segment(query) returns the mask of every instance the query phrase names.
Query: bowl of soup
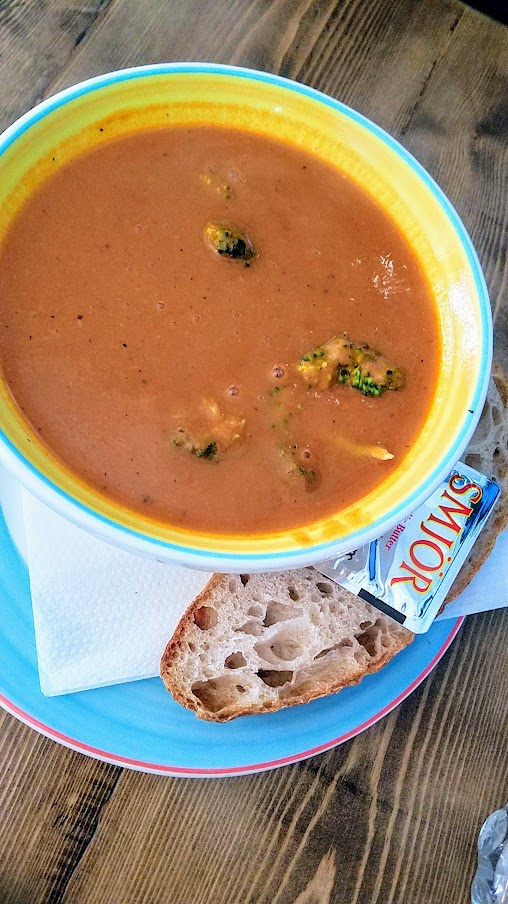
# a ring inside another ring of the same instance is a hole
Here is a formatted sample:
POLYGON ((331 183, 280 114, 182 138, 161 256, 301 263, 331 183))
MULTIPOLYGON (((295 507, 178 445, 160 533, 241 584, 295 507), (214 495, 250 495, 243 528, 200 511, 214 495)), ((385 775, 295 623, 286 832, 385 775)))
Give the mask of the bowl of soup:
POLYGON ((478 259, 456 212, 426 172, 394 139, 353 110, 305 86, 264 73, 207 64, 145 66, 101 76, 61 92, 22 117, 0 137, 0 461, 10 487, 22 486, 74 524, 126 549, 199 568, 232 571, 282 569, 310 563, 355 548, 389 530, 427 498, 460 457, 481 413, 490 371, 492 335, 490 306, 478 259))

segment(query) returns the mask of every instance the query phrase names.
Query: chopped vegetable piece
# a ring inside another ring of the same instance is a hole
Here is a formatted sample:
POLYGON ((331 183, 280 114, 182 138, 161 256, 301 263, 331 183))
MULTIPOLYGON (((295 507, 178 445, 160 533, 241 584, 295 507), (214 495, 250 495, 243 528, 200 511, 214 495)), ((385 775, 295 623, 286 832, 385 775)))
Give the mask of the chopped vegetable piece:
POLYGON ((245 419, 240 419, 224 415, 217 403, 206 399, 202 404, 201 409, 192 419, 182 419, 171 436, 173 445, 183 448, 198 458, 209 460, 215 459, 221 454, 226 452, 229 448, 242 440, 245 426, 245 419))
POLYGON ((216 455, 217 451, 217 444, 215 441, 211 441, 204 449, 197 449, 195 454, 199 457, 206 458, 210 458, 216 455))
POLYGON ((172 437, 172 441, 175 446, 180 447, 193 454, 198 458, 211 459, 215 457, 217 453, 217 446, 215 441, 210 441, 199 439, 191 435, 186 428, 179 426, 176 430, 172 437))
POLYGON ((342 436, 334 436, 333 439, 337 446, 355 456, 362 457, 369 457, 381 461, 386 461, 394 459, 394 455, 385 448, 378 444, 356 443, 342 436))
POLYGON ((393 460, 394 455, 384 448, 380 446, 372 445, 374 446, 369 447, 369 452, 367 453, 373 458, 382 461, 393 460))
POLYGON ((319 475, 311 460, 310 452, 307 446, 301 448, 297 444, 289 443, 281 448, 281 452, 283 459, 287 466, 287 473, 291 476, 295 475, 303 478, 306 491, 312 491, 318 488, 319 482, 319 475))
POLYGON ((205 400, 203 408, 213 432, 218 451, 224 452, 233 445, 239 442, 243 437, 246 422, 244 418, 240 418, 224 415, 219 405, 214 400, 205 400))
POLYGON ((397 390, 403 386, 403 373, 401 368, 391 362, 379 352, 372 349, 365 343, 357 343, 344 336, 339 336, 331 339, 323 345, 312 350, 301 358, 298 367, 306 382, 309 389, 328 389, 334 382, 347 383, 353 388, 357 389, 365 395, 380 396, 384 390, 397 390))
POLYGON ((235 226, 215 223, 208 223, 204 228, 204 237, 208 244, 216 254, 223 256, 227 259, 241 262, 247 265, 258 256, 254 248, 250 239, 242 230, 235 226))

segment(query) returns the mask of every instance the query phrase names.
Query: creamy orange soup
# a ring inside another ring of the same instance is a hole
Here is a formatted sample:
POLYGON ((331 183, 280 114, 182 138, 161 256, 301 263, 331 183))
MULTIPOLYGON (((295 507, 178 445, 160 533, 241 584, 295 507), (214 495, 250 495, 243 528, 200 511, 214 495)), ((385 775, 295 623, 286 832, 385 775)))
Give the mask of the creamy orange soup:
POLYGON ((155 130, 107 141, 55 170, 19 210, 0 251, 0 361, 11 392, 23 414, 54 454, 106 497, 172 525, 221 532, 249 532, 285 529, 329 515, 364 496, 398 466, 420 430, 433 394, 440 350, 433 299, 418 261, 386 211, 353 182, 317 158, 274 140, 233 130, 197 127, 155 130))

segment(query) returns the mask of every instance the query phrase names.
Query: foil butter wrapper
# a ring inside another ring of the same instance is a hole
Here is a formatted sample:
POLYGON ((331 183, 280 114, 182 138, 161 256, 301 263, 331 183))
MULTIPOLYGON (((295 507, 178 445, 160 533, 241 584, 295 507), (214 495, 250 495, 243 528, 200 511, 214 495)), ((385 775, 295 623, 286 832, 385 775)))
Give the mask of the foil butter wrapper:
POLYGON ((500 489, 496 483, 460 461, 430 498, 413 513, 380 538, 351 552, 316 564, 315 569, 371 604, 415 633, 426 633, 437 615, 458 572, 485 523, 500 493, 500 489))

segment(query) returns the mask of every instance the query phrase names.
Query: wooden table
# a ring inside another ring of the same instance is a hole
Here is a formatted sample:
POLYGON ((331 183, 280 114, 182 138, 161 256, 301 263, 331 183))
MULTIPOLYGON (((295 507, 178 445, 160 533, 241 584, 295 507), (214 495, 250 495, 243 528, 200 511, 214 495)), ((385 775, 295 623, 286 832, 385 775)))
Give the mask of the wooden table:
MULTIPOLYGON (((123 770, 73 753, 32 732, 5 713, 0 713, 0 904, 248 904, 437 904, 467 902, 476 856, 476 835, 484 817, 507 800, 508 714, 508 610, 470 618, 438 668, 408 700, 378 725, 339 748, 299 764, 256 776, 211 781, 162 778, 123 770)), ((206 60, 240 64, 284 74, 318 88, 355 107, 393 134, 428 168, 456 206, 477 247, 490 290, 496 321, 496 355, 508 366, 507 240, 508 236, 508 29, 454 0, 114 0, 3 0, 0 4, 0 125, 4 126, 42 98, 73 82, 112 69, 155 61, 206 60)))

